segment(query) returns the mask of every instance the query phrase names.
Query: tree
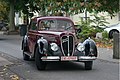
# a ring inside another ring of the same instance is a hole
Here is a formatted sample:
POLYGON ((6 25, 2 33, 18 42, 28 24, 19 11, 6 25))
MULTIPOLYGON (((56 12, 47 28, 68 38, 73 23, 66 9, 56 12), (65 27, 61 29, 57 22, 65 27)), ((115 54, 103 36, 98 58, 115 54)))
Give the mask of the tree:
POLYGON ((85 11, 86 10, 91 13, 92 12, 94 11, 99 12, 108 12, 111 16, 115 15, 113 14, 119 11, 119 0, 34 0, 34 5, 40 6, 39 7, 41 12, 42 11, 44 14, 45 12, 45 15, 51 14, 55 14, 57 12, 64 12, 70 15, 77 14, 85 11))
POLYGON ((25 13, 28 13, 28 7, 25 5, 28 4, 29 0, 0 0, 0 2, 4 1, 4 2, 8 3, 10 11, 9 9, 9 31, 15 31, 15 23, 14 19, 15 15, 15 12, 18 12, 22 10, 24 14, 25 13))
MULTIPOLYGON (((9 6, 9 31, 12 32, 10 31, 15 31, 15 20, 14 22, 15 12, 17 12, 23 10, 24 14, 27 10, 28 13, 27 8, 25 5, 28 3, 28 0, 0 0, 0 3, 4 1, 5 3, 6 1, 5 5, 7 3, 9 6)), ((5 11, 1 11, 7 14, 8 12, 5 11)), ((0 8, 3 10, 5 9, 0 8)))
POLYGON ((0 0, 0 2, 4 1, 4 2, 8 3, 10 9, 9 14, 9 31, 15 31, 15 27, 14 16, 15 18, 14 5, 16 0, 0 0))
POLYGON ((9 18, 10 22, 9 31, 15 31, 15 20, 14 22, 15 13, 14 8, 15 0, 9 0, 10 5, 10 9, 9 18))
MULTIPOLYGON (((85 10, 91 13, 92 11, 93 13, 93 11, 98 13, 101 12, 108 12, 111 16, 115 15, 113 14, 119 11, 119 0, 4 0, 2 1, 7 1, 5 2, 9 3, 10 7, 10 19, 9 17, 10 22, 10 26, 9 31, 14 31, 15 29, 15 25, 14 21, 15 11, 19 12, 21 11, 25 14, 26 14, 27 17, 31 15, 31 12, 39 12, 40 14, 45 16, 50 15, 56 15, 56 13, 65 13, 67 15, 72 15, 81 13, 85 11, 85 10)), ((0 0, 1 2, 2 0, 0 0)))
POLYGON ((8 10, 9 12, 9 7, 8 9, 7 3, 3 2, 5 1, 0 0, 0 20, 3 20, 8 22, 8 12, 9 14, 8 10))
POLYGON ((27 25, 29 21, 28 21, 29 16, 31 18, 33 16, 33 12, 37 12, 36 11, 38 12, 40 10, 39 6, 38 8, 36 4, 35 6, 35 1, 33 0, 17 0, 16 4, 15 5, 15 11, 18 12, 22 12, 24 15, 24 19, 26 19, 27 21, 27 25))

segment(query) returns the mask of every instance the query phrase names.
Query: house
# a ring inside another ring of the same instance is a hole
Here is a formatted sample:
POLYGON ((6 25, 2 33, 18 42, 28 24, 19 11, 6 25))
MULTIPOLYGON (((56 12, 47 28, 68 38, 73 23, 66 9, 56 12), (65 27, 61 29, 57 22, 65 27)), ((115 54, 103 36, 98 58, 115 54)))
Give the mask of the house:
MULTIPOLYGON (((110 23, 105 25, 108 26, 120 23, 120 13, 113 14, 116 15, 111 17, 107 12, 102 12, 97 15, 99 16, 104 16, 105 17, 107 22, 108 22, 110 23)), ((79 21, 80 21, 81 16, 82 18, 86 18, 85 17, 92 19, 93 18, 90 13, 89 14, 88 11, 86 16, 85 13, 78 14, 70 17, 75 23, 79 21)))

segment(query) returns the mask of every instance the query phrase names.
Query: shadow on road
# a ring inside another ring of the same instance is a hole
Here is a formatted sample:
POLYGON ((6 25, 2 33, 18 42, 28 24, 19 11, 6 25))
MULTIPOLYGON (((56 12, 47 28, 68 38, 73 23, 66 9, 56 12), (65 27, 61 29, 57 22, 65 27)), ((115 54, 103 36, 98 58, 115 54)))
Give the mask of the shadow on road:
POLYGON ((6 40, 8 39, 2 38, 0 38, 0 42, 2 40, 6 40))
MULTIPOLYGON (((83 71, 84 69, 84 64, 80 62, 49 62, 47 65, 46 70, 43 71, 74 71, 79 70, 83 71)), ((34 61, 25 61, 25 63, 30 64, 28 65, 35 69, 37 70, 36 66, 34 61)))

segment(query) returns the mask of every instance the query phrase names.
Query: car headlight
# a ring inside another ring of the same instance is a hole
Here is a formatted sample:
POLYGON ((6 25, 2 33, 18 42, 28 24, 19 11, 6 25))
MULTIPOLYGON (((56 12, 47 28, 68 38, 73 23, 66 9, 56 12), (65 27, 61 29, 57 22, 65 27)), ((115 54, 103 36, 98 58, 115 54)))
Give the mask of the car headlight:
POLYGON ((80 51, 84 51, 85 50, 85 46, 81 43, 80 42, 77 46, 77 49, 80 51))
POLYGON ((58 45, 55 43, 51 43, 50 45, 52 50, 55 51, 59 50, 58 49, 58 45))

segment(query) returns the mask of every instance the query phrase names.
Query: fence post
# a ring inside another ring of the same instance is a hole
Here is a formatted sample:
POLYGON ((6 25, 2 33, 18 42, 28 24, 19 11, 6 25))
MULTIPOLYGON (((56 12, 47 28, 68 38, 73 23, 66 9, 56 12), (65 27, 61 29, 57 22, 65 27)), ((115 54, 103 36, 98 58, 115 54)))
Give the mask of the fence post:
POLYGON ((113 39, 113 58, 116 59, 120 59, 120 34, 118 33, 114 33, 113 36, 114 34, 113 39))

